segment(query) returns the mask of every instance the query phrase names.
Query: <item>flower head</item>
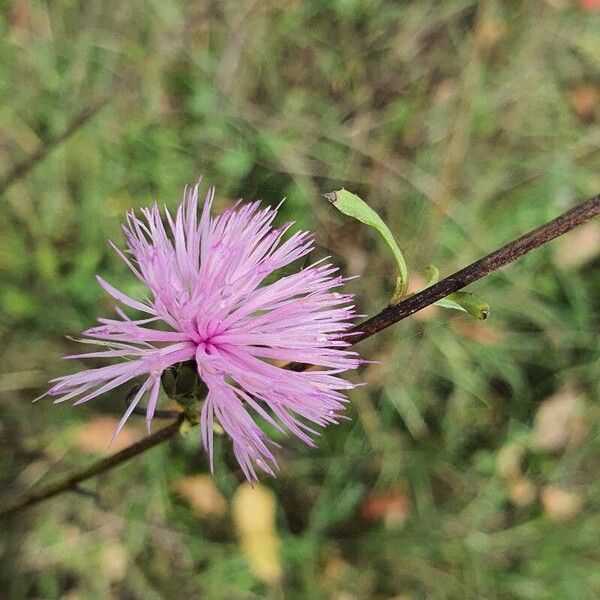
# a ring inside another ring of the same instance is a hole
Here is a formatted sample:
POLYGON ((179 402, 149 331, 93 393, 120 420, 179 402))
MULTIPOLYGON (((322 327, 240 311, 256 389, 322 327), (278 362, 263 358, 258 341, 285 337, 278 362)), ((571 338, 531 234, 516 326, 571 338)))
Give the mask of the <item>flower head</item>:
POLYGON ((116 429, 115 437, 144 396, 148 396, 146 418, 149 427, 157 405, 163 372, 176 364, 194 360, 198 375, 208 390, 200 415, 201 440, 213 463, 213 421, 217 421, 231 439, 235 455, 247 479, 256 479, 256 466, 271 475, 276 465, 271 442, 250 414, 254 413, 281 431, 288 431, 312 446, 313 425, 324 426, 337 422, 346 401, 343 391, 354 386, 338 375, 359 365, 360 360, 343 337, 355 315, 351 295, 336 292, 345 281, 332 265, 319 262, 268 283, 266 277, 309 253, 314 246, 309 232, 298 232, 283 240, 292 223, 279 228, 272 227, 278 209, 261 208, 259 203, 239 204, 215 217, 209 215, 215 191, 210 189, 198 221, 198 186, 186 191, 174 219, 166 208, 164 225, 157 205, 142 210, 143 220, 130 211, 123 229, 128 247, 126 253, 112 246, 133 273, 150 291, 145 299, 133 299, 97 276, 100 285, 121 305, 143 314, 145 318, 132 319, 117 305, 118 319, 99 319, 100 325, 85 331, 86 341, 105 347, 97 351, 66 358, 118 358, 121 362, 57 378, 47 394, 58 397, 55 402, 70 400, 79 405, 133 379, 144 378, 116 429), (282 368, 283 361, 295 361, 317 365, 321 369, 299 372, 282 368))

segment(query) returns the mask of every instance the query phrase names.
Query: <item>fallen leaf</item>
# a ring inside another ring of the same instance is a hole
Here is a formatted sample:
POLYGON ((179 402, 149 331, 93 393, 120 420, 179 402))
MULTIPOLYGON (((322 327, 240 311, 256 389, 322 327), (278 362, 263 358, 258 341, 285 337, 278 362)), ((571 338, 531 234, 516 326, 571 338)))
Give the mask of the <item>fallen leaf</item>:
POLYGON ((120 544, 115 542, 111 542, 103 549, 102 556, 102 566, 104 571, 111 581, 120 581, 125 577, 128 567, 128 555, 126 549, 120 544))
POLYGON ((578 428, 577 415, 577 410, 582 404, 581 399, 575 387, 571 384, 565 386, 554 395, 541 403, 536 414, 534 424, 534 438, 533 445, 537 450, 549 452, 558 452, 564 449, 578 428))
POLYGON ((347 572, 349 564, 339 556, 332 556, 327 559, 323 573, 323 579, 329 583, 335 585, 339 584, 339 583, 347 572))
POLYGON ((523 507, 531 505, 535 500, 537 496, 537 489, 533 482, 524 477, 519 477, 519 478, 508 481, 508 496, 512 504, 516 506, 523 507))
POLYGON ((506 27, 503 22, 496 19, 488 18, 480 21, 476 29, 475 35, 476 37, 476 44, 478 48, 484 51, 488 51, 496 45, 503 36, 506 30, 506 27))
POLYGON ((227 507, 227 502, 217 488, 213 478, 207 475, 192 476, 180 477, 172 482, 172 488, 182 496, 190 505, 198 515, 205 518, 220 517, 225 514, 227 507))
POLYGON ((11 28, 18 29, 22 29, 26 28, 29 22, 29 3, 25 0, 17 0, 13 5, 10 11, 8 21, 11 28))
POLYGON ((339 592, 335 592, 331 597, 331 600, 358 600, 358 599, 355 595, 345 591, 346 590, 343 590, 339 592))
POLYGON ((362 516, 367 520, 374 520, 383 519, 387 527, 391 529, 397 529, 403 526, 410 515, 411 509, 410 500, 403 485, 396 484, 391 486, 388 490, 371 494, 363 503, 361 509, 362 516))
POLYGON ((123 449, 140 440, 143 436, 141 429, 131 424, 126 424, 113 444, 110 445, 111 440, 117 428, 119 421, 116 417, 106 416, 101 416, 88 421, 76 431, 75 447, 85 452, 103 454, 113 453, 123 449))
MULTIPOLYGON (((454 100, 457 94, 457 82, 453 79, 447 78, 442 80, 434 87, 433 94, 433 101, 435 105, 444 105, 454 100)), ((411 278, 414 276, 411 272, 411 278)))
POLYGON ((343 590, 341 591, 336 592, 331 596, 331 600, 358 600, 357 597, 349 592, 343 590))
POLYGON ((570 492, 553 486, 547 486, 542 490, 541 495, 542 504, 546 515, 550 520, 557 521, 566 521, 574 518, 580 513, 583 505, 583 501, 580 495, 574 492, 570 492))
POLYGON ((598 88, 594 85, 590 84, 583 84, 569 90, 569 98, 571 106, 576 114, 583 123, 590 123, 595 120, 596 112, 600 95, 598 88))
POLYGON ((580 3, 579 1, 581 7, 584 11, 589 12, 600 11, 600 0, 580 0, 580 3))
POLYGON ((282 576, 282 569, 280 561, 279 548, 280 544, 275 525, 277 501, 273 492, 260 484, 243 483, 238 487, 232 502, 232 509, 234 522, 242 550, 254 574, 265 583, 272 584, 280 580, 282 576))
POLYGON ((517 442, 510 442, 502 447, 498 453, 496 459, 496 463, 498 471, 503 478, 508 481, 515 481, 522 478, 522 465, 526 449, 523 445, 517 442))
POLYGON ((557 240, 555 248, 555 261, 558 266, 565 269, 576 269, 584 265, 592 260, 600 254, 600 225, 596 222, 589 222, 580 227, 572 233, 557 240))

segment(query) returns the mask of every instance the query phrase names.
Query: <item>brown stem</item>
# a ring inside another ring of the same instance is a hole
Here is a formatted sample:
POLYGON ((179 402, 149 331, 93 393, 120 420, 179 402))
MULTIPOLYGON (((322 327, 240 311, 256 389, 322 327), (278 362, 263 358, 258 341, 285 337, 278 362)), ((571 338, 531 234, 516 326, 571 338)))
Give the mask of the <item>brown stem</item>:
MULTIPOLYGON (((525 254, 582 224, 593 217, 600 215, 600 195, 598 195, 571 209, 552 221, 530 232, 431 286, 393 306, 389 306, 373 317, 354 328, 353 343, 357 343, 404 319, 418 311, 480 279, 490 273, 514 261, 525 254)), ((0 507, 0 517, 14 513, 64 492, 77 489, 79 483, 115 467, 172 437, 177 433, 185 417, 181 415, 174 422, 152 435, 108 458, 99 461, 82 471, 63 480, 34 491, 17 501, 0 507)), ((301 363, 291 363, 286 367, 298 371, 306 369, 309 365, 301 363)))
POLYGON ((175 421, 151 435, 129 446, 117 453, 104 459, 98 461, 87 468, 63 479, 33 491, 17 501, 0 506, 0 518, 12 514, 67 491, 76 491, 80 483, 86 480, 119 466, 130 459, 175 436, 179 431, 184 418, 182 413, 175 421))
POLYGON ((58 135, 50 138, 31 155, 23 161, 17 164, 11 169, 0 183, 0 196, 15 183, 24 176, 46 157, 51 150, 65 141, 69 138, 94 117, 108 103, 108 99, 102 99, 94 104, 83 109, 69 124, 65 130, 58 135))

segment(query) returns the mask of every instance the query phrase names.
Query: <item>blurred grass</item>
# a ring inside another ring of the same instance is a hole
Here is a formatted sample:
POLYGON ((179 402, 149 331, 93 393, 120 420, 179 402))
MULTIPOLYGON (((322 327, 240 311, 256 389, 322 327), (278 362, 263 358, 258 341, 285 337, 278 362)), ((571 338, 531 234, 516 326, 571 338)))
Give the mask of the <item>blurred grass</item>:
MULTIPOLYGON (((332 212, 318 194, 344 186, 363 195, 395 231, 415 273, 434 261, 446 274, 550 218, 600 189, 598 109, 599 17, 566 0, 525 2, 359 2, 354 0, 263 2, 96 2, 6 0, 0 3, 0 178, 69 126, 82 108, 108 96, 108 106, 0 197, 0 483, 6 496, 93 460, 73 443, 82 424, 106 413, 120 415, 125 391, 79 408, 30 403, 50 378, 68 369, 58 359, 71 345, 64 337, 87 327, 112 305, 92 279, 98 271, 125 290, 139 292, 105 241, 121 242, 119 223, 124 211, 156 200, 174 207, 184 187, 200 175, 217 188, 220 206, 239 196, 274 202, 287 197, 282 216, 317 231, 319 241, 349 273, 362 275, 352 285, 363 313, 377 312, 390 297, 394 279, 390 259, 373 234, 332 212)), ((207 471, 207 463, 194 434, 88 484, 101 501, 73 495, 55 499, 1 526, 0 596, 10 598, 254 598, 266 595, 294 598, 466 598, 578 599, 600 596, 598 493, 599 260, 592 230, 585 261, 570 259, 585 243, 577 231, 476 285, 493 309, 485 325, 439 311, 418 316, 362 344, 364 356, 383 361, 361 373, 369 385, 353 392, 348 422, 324 434, 316 452, 286 439, 278 480, 265 482, 276 493, 284 570, 283 591, 268 590, 252 575, 237 543, 230 518, 202 519, 171 490, 174 477, 207 471), (578 390, 578 424, 566 448, 551 453, 535 447, 535 417, 541 402, 567 384, 578 390), (549 485, 576 493, 584 508, 557 520, 544 497, 549 485), (534 491, 532 500, 520 495, 502 469, 502 457, 524 447, 520 474, 534 491), (376 518, 364 508, 390 493, 404 495, 403 519, 376 518)), ((241 480, 226 446, 218 454, 216 484, 228 500, 241 480)))

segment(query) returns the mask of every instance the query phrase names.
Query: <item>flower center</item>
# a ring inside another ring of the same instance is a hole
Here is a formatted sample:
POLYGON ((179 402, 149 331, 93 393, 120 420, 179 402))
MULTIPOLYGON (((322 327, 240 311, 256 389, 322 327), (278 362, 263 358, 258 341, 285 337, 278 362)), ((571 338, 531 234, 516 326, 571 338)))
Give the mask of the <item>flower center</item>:
POLYGON ((197 350, 199 353, 209 355, 214 353, 218 348, 218 338, 221 333, 221 320, 209 320, 204 322, 196 317, 194 317, 191 322, 191 338, 197 345, 197 350))

